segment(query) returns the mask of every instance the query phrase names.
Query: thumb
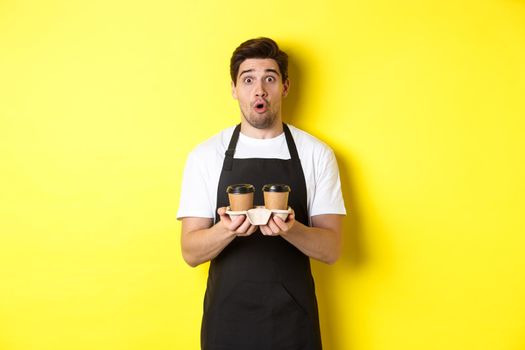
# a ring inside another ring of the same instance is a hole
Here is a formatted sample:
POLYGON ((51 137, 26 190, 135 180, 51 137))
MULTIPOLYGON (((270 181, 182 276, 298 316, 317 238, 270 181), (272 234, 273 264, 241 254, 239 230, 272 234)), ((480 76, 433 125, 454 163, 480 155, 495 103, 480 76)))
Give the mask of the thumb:
POLYGON ((226 207, 221 207, 217 209, 217 211, 218 215, 223 216, 225 215, 226 211, 226 207))

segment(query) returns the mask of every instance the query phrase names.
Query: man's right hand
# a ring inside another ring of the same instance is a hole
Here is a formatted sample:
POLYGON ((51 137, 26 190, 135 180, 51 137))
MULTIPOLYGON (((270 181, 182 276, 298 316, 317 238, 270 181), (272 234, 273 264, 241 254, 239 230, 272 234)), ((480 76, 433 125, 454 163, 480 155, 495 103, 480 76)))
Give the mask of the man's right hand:
POLYGON ((220 223, 228 230, 237 236, 242 237, 248 236, 255 232, 257 228, 257 226, 251 224, 246 215, 241 215, 236 217, 232 220, 228 214, 226 214, 226 207, 220 207, 217 211, 220 218, 220 223))
POLYGON ((220 221, 213 225, 213 218, 189 217, 182 218, 181 237, 181 247, 183 258, 189 265, 193 267, 210 260, 214 258, 233 240, 237 237, 245 237, 250 235, 256 231, 257 226, 252 225, 245 215, 237 217, 232 220, 226 213, 226 207, 218 208, 218 213, 220 217, 220 221))

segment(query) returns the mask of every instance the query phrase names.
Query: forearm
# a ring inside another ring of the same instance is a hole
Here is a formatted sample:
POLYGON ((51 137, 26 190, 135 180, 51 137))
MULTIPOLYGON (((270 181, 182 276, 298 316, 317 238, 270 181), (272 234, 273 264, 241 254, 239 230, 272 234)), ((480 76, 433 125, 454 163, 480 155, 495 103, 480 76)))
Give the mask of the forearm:
POLYGON ((341 235, 339 231, 325 228, 315 227, 308 227, 297 221, 296 221, 291 229, 285 233, 281 233, 282 237, 297 248, 306 255, 312 258, 328 264, 334 264, 339 257, 341 248, 341 235))
POLYGON ((202 263, 210 260, 214 258, 237 236, 250 236, 256 229, 245 216, 239 216, 232 220, 226 213, 226 207, 220 207, 217 211, 220 217, 220 221, 213 225, 213 218, 186 217, 182 219, 182 224, 181 247, 183 258, 190 266, 194 267, 202 263))
POLYGON ((208 261, 216 257, 235 237, 235 233, 227 229, 219 223, 206 229, 202 229, 183 233, 181 243, 183 259, 191 266, 194 267, 200 264, 208 261))

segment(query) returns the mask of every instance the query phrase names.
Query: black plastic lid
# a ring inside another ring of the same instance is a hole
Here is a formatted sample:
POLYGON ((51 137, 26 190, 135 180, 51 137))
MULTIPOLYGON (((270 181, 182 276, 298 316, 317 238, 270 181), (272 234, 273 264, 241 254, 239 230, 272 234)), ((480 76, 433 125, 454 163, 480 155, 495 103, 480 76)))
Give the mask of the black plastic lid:
POLYGON ((240 194, 251 193, 255 192, 255 189, 253 185, 249 184, 236 184, 228 186, 226 191, 227 193, 236 194, 240 194))
POLYGON ((290 192, 291 190, 289 186, 285 184, 267 184, 263 186, 263 191, 266 192, 290 192))

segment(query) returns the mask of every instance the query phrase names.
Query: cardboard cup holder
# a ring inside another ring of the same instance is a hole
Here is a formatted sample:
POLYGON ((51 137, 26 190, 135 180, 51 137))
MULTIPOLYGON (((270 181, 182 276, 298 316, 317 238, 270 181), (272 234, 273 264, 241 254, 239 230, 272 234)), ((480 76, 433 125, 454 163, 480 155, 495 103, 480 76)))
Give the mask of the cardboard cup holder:
POLYGON ((243 215, 247 215, 248 219, 252 225, 266 225, 268 222, 272 214, 279 217, 284 221, 293 210, 289 206, 287 210, 267 209, 263 206, 257 206, 253 208, 246 211, 231 211, 229 206, 225 212, 233 219, 238 216, 243 215))

